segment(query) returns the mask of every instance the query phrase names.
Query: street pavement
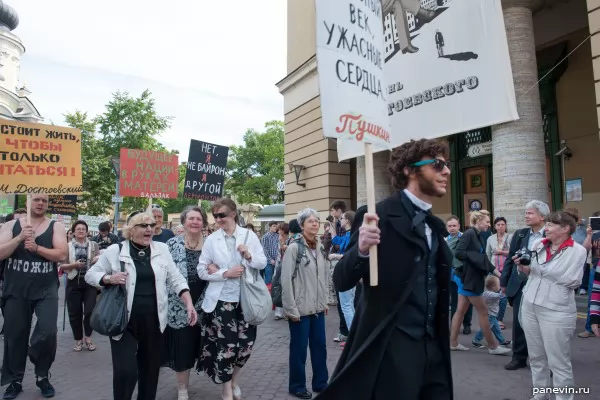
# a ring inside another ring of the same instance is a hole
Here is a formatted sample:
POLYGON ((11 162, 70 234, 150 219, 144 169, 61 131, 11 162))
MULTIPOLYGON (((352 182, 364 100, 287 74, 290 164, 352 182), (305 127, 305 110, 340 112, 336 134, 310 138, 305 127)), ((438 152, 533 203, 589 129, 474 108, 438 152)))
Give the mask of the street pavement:
MULTIPOLYGON (((95 335, 94 341, 98 348, 96 352, 83 351, 79 353, 72 352, 73 342, 68 320, 65 331, 62 330, 63 302, 61 294, 60 306, 58 350, 52 373, 51 380, 57 391, 56 399, 67 400, 112 400, 112 374, 110 346, 106 338, 95 335)), ((455 400, 528 400, 531 396, 531 378, 529 370, 507 371, 502 367, 511 359, 506 356, 491 356, 485 350, 473 349, 471 351, 452 353, 455 400)), ((244 367, 240 385, 242 389, 244 400, 258 400, 291 399, 287 391, 289 334, 287 322, 270 320, 259 327, 258 339, 248 364, 244 367)), ((598 374, 600 363, 600 338, 581 339, 575 338, 572 345, 573 363, 576 386, 590 389, 590 395, 576 395, 576 399, 600 399, 600 380, 598 374)), ((190 399, 220 399, 220 388, 204 376, 193 372, 191 377, 190 399)), ((336 308, 332 307, 327 318, 328 358, 329 371, 333 371, 342 349, 331 340, 337 333, 338 319, 336 308)), ((177 391, 174 372, 163 368, 159 381, 158 400, 177 400, 177 391)), ((19 400, 33 400, 42 398, 35 384, 32 366, 28 363, 23 392, 19 400)), ((509 307, 507 314, 505 335, 510 339, 511 311, 509 307)), ((460 343, 470 346, 471 336, 460 335, 460 343)), ((583 328, 585 319, 578 319, 578 332, 583 328)), ((579 307, 585 307, 585 297, 578 298, 579 307)), ((310 382, 310 362, 307 362, 307 382, 310 382)), ((585 313, 585 308, 579 308, 580 312, 585 313)), ((397 398, 401 399, 401 387, 397 398)))

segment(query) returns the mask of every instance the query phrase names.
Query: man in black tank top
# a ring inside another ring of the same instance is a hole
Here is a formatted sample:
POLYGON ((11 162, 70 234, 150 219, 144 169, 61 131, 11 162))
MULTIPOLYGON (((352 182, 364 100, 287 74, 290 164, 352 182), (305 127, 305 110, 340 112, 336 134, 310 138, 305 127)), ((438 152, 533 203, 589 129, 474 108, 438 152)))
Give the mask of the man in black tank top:
POLYGON ((31 210, 31 222, 27 224, 27 217, 22 217, 2 226, 0 230, 0 260, 5 260, 4 285, 1 299, 5 320, 11 322, 5 326, 4 339, 4 357, 2 365, 1 385, 9 385, 4 395, 3 399, 14 399, 20 394, 28 355, 35 368, 37 383, 44 398, 54 397, 55 391, 48 379, 50 368, 55 358, 57 341, 58 292, 57 262, 64 261, 68 255, 67 243, 64 225, 44 217, 48 207, 48 195, 35 194, 31 198, 31 203, 27 205, 31 210), (35 311, 37 322, 30 339, 32 316, 35 311))

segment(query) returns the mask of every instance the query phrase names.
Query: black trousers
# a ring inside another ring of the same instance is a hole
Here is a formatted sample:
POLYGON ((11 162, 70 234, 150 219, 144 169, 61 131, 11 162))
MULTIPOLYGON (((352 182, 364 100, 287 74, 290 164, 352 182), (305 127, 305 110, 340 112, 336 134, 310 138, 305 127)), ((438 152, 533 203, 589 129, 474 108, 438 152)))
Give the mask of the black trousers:
POLYGON ((77 277, 67 282, 66 291, 66 298, 68 309, 70 323, 75 341, 81 341, 84 336, 89 337, 92 335, 92 329, 90 325, 90 318, 93 310, 96 304, 97 293, 97 289, 86 283, 83 277, 77 277))
POLYGON ((131 400, 135 387, 139 380, 137 400, 155 400, 161 362, 161 350, 164 345, 156 309, 141 314, 132 312, 130 318, 127 329, 119 340, 110 339, 113 368, 113 392, 114 400, 131 400))
MULTIPOLYGON (((455 282, 451 280, 450 285, 450 292, 451 314, 451 319, 452 319, 456 311, 458 303, 458 288, 455 282)), ((463 327, 470 327, 472 322, 473 305, 471 303, 463 319, 463 327)))
POLYGON ((518 317, 522 299, 522 293, 523 285, 518 291, 516 295, 512 298, 513 316, 513 331, 512 329, 513 351, 512 360, 522 362, 526 362, 528 357, 528 352, 526 339, 525 334, 521 325, 518 317))
POLYGON ((447 400, 451 398, 450 374, 448 370, 449 365, 445 361, 438 341, 428 338, 414 339, 396 328, 392 334, 385 353, 379 368, 379 372, 372 399, 377 400, 401 399, 406 400, 447 400))
POLYGON ((48 377, 49 371, 56 355, 57 341, 58 296, 51 296, 48 298, 33 300, 11 297, 2 300, 4 304, 3 309, 5 320, 11 323, 5 324, 4 335, 4 355, 2 369, 1 385, 6 385, 14 381, 22 381, 24 376, 27 358, 29 354, 30 361, 34 364, 36 377, 48 377), (38 319, 30 339, 32 318, 34 311, 38 319))

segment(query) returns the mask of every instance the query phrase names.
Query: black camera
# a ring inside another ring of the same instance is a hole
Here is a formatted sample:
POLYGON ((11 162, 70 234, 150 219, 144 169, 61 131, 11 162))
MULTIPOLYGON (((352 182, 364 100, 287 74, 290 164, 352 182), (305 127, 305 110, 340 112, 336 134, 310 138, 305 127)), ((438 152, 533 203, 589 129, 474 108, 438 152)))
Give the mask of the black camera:
POLYGON ((516 252, 515 254, 519 259, 520 264, 525 266, 529 266, 531 263, 532 256, 532 252, 527 249, 528 248, 524 247, 516 252))

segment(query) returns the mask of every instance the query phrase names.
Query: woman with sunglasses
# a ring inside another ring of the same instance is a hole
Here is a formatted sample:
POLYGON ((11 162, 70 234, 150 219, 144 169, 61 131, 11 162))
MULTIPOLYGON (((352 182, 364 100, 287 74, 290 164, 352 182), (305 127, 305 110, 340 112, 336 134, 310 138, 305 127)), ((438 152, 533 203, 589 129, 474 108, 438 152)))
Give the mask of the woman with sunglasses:
POLYGON ((328 378, 325 321, 325 312, 328 308, 327 301, 329 267, 325 250, 317 235, 320 227, 319 213, 313 209, 307 208, 298 213, 298 223, 302 230, 302 236, 289 244, 284 256, 281 267, 282 300, 284 312, 288 318, 290 333, 289 380, 289 393, 298 398, 307 400, 312 398, 312 393, 308 391, 306 381, 306 370, 307 347, 310 349, 313 374, 312 383, 312 391, 320 393, 326 389, 328 382, 328 378))
POLYGON ((197 315, 186 280, 175 264, 166 244, 152 241, 153 232, 156 224, 152 216, 147 213, 139 213, 128 219, 127 225, 123 230, 124 242, 120 245, 111 245, 101 256, 98 262, 90 268, 85 278, 88 283, 100 287, 110 285, 125 285, 127 294, 128 324, 124 334, 110 338, 113 369, 113 400, 131 400, 137 381, 138 383, 138 400, 155 400, 162 354, 161 350, 164 345, 162 333, 166 329, 168 312, 168 292, 172 291, 178 294, 185 306, 188 324, 193 327, 197 321, 197 315), (121 261, 124 266, 125 272, 121 272, 121 261))
POLYGON ((203 371, 217 384, 222 384, 222 400, 240 400, 242 395, 238 384, 241 370, 250 357, 256 337, 257 327, 246 323, 240 301, 241 279, 245 279, 244 270, 248 268, 263 270, 268 263, 260 242, 256 234, 248 229, 240 226, 236 203, 227 198, 214 202, 212 209, 213 217, 220 228, 206 239, 197 269, 200 278, 209 282, 202 304, 202 308, 205 314, 202 325, 203 350, 198 368, 203 371))
POLYGON ((76 221, 72 226, 71 231, 74 237, 68 244, 69 254, 67 262, 60 265, 61 270, 67 273, 66 300, 68 306, 69 320, 75 341, 74 352, 82 352, 84 344, 89 351, 97 350, 91 339, 92 329, 90 325, 90 317, 96 304, 97 290, 94 286, 89 285, 84 279, 89 266, 94 264, 99 260, 100 250, 98 243, 87 239, 88 225, 83 221, 76 221))
MULTIPOLYGON (((580 286, 584 271, 581 267, 586 262, 587 254, 585 248, 574 241, 571 236, 575 232, 577 224, 576 216, 566 212, 559 212, 548 215, 545 233, 546 238, 534 245, 530 263, 526 263, 516 255, 513 259, 520 274, 528 277, 523 293, 521 305, 521 322, 526 338, 533 384, 533 388, 547 388, 553 385, 556 388, 574 388, 574 383, 571 359, 571 342, 576 327, 577 311, 575 292, 580 286)), ((566 393, 556 393, 556 400, 573 400, 575 395, 566 393)), ((532 400, 549 399, 546 394, 536 394, 532 400)))

